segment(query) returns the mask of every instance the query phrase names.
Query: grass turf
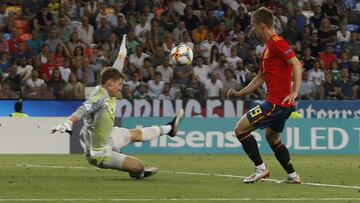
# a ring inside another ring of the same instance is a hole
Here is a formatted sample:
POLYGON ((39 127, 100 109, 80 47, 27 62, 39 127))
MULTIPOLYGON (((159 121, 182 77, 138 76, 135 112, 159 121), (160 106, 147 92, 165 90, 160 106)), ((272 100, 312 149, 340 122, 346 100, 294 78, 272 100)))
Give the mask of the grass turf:
MULTIPOLYGON (((249 202, 254 202, 258 198, 300 198, 311 198, 305 202, 318 202, 317 198, 359 198, 354 200, 349 200, 345 202, 360 202, 360 189, 335 188, 306 185, 299 185, 277 184, 273 182, 258 182, 254 184, 242 184, 242 178, 192 175, 160 172, 154 176, 147 179, 139 180, 130 179, 126 173, 110 170, 98 170, 88 164, 83 155, 0 155, 0 201, 7 201, 4 199, 26 199, 22 201, 33 199, 56 199, 51 202, 62 202, 66 199, 88 199, 95 203, 99 199, 139 199, 200 199, 198 200, 189 200, 185 202, 198 202, 202 199, 214 198, 219 200, 210 202, 226 202, 219 199, 238 199, 249 198, 249 202), (69 168, 40 168, 25 166, 28 164, 45 166, 84 167, 79 169, 69 168)), ((328 155, 324 156, 306 155, 294 155, 292 158, 295 168, 304 182, 356 186, 360 186, 360 157, 356 155, 328 155)), ((249 175, 254 168, 246 156, 240 155, 139 155, 146 165, 157 166, 162 171, 180 171, 200 173, 212 173, 245 176, 249 175)), ((273 156, 262 156, 271 171, 271 179, 284 179, 286 174, 273 156)), ((338 202, 336 199, 331 202, 338 202)))

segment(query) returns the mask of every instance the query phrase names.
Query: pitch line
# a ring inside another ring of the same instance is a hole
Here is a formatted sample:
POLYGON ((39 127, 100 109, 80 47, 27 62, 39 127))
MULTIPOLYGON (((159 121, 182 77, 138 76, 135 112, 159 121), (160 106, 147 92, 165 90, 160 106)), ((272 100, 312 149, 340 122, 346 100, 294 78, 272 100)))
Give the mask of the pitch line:
POLYGON ((88 198, 84 199, 79 198, 75 199, 65 198, 53 198, 49 199, 43 198, 45 199, 0 199, 0 202, 54 202, 58 201, 65 202, 101 202, 105 201, 128 202, 136 202, 143 201, 153 202, 163 201, 167 202, 174 201, 207 201, 205 202, 212 201, 360 201, 360 198, 174 198, 144 199, 121 199, 117 198, 103 199, 102 198, 92 199, 88 198))
MULTIPOLYGON (((206 173, 191 172, 177 171, 159 171, 159 173, 178 174, 183 175, 204 176, 214 176, 219 177, 236 178, 243 179, 247 177, 245 176, 234 175, 228 174, 206 173)), ((93 167, 87 167, 67 166, 53 166, 43 165, 23 164, 17 164, 16 166, 24 167, 43 168, 67 169, 94 169, 101 170, 101 169, 93 167)), ((343 188, 348 189, 360 189, 360 186, 339 185, 333 184, 312 183, 310 182, 305 182, 301 183, 304 185, 308 185, 322 187, 323 187, 343 188)), ((262 179, 262 181, 273 182, 277 183, 283 180, 273 179, 262 179)))

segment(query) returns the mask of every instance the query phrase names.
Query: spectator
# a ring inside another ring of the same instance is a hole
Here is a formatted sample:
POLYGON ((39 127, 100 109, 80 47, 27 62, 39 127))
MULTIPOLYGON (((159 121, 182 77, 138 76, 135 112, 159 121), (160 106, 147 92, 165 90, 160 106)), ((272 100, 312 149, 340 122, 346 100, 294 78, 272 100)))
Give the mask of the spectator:
POLYGON ((320 26, 321 21, 324 17, 322 12, 321 10, 321 6, 315 6, 313 10, 314 11, 314 15, 310 17, 310 24, 313 30, 318 29, 320 26))
POLYGON ((350 60, 348 53, 344 52, 341 55, 341 59, 339 61, 339 65, 340 69, 347 68, 351 68, 352 64, 352 62, 350 60))
POLYGON ((248 28, 250 24, 250 17, 247 13, 246 8, 245 8, 241 6, 239 7, 238 8, 238 15, 236 17, 235 22, 239 22, 241 26, 241 31, 246 31, 247 27, 248 28))
POLYGON ((178 22, 178 26, 173 30, 172 34, 173 34, 176 41, 178 42, 183 41, 183 33, 186 32, 187 32, 185 25, 185 22, 181 20, 178 22))
POLYGON ((79 34, 76 32, 72 32, 70 38, 70 39, 67 45, 68 48, 70 53, 73 55, 76 47, 82 47, 83 50, 85 47, 85 43, 79 38, 79 34))
POLYGON ((282 34, 287 41, 293 46, 302 41, 302 37, 303 37, 300 30, 297 29, 297 22, 296 18, 293 17, 289 19, 287 28, 284 30, 282 34))
POLYGON ((331 21, 327 18, 323 18, 321 21, 320 27, 318 31, 319 43, 321 48, 323 49, 325 46, 326 45, 330 43, 332 43, 335 41, 332 39, 337 39, 333 37, 337 35, 336 34, 332 28, 330 22, 331 21))
POLYGON ((307 49, 306 47, 303 53, 303 57, 301 59, 302 65, 303 63, 303 68, 307 71, 308 71, 313 68, 314 64, 315 64, 316 60, 315 58, 311 56, 311 50, 308 46, 307 49))
POLYGON ((158 98, 158 97, 163 90, 165 82, 161 80, 161 74, 160 72, 156 72, 155 74, 155 78, 153 80, 149 80, 147 83, 149 88, 149 95, 153 98, 158 98))
POLYGON ((279 7, 276 8, 275 17, 274 19, 275 25, 274 25, 276 33, 280 33, 279 34, 283 32, 283 30, 285 30, 287 26, 288 19, 287 17, 283 15, 283 8, 279 6, 279 7))
POLYGON ((307 20, 305 16, 302 13, 302 8, 300 6, 296 6, 294 10, 294 15, 292 17, 296 19, 296 26, 297 30, 304 30, 304 26, 305 26, 307 20))
POLYGON ((137 86, 137 90, 134 94, 134 97, 132 98, 137 99, 142 99, 149 100, 153 99, 149 96, 148 92, 147 85, 145 82, 139 82, 141 83, 137 86))
POLYGON ((216 72, 212 72, 211 74, 211 78, 208 80, 207 81, 205 85, 205 98, 210 99, 219 99, 223 100, 224 99, 224 95, 223 84, 218 78, 218 74, 216 72))
MULTIPOLYGON (((57 28, 57 33, 59 33, 59 38, 63 43, 67 44, 70 40, 71 34, 72 34, 72 30, 69 25, 68 23, 70 22, 67 16, 63 16, 65 17, 60 17, 59 20, 57 28)), ((63 10, 63 7, 62 9, 59 10, 63 10)))
POLYGON ((140 17, 140 23, 137 25, 136 26, 134 31, 137 39, 140 43, 144 43, 146 42, 146 38, 151 29, 150 23, 147 22, 147 16, 144 14, 143 13, 140 17))
POLYGON ((40 87, 39 91, 38 92, 32 99, 55 99, 55 96, 49 91, 47 86, 46 84, 42 84, 40 87))
POLYGON ((27 64, 31 64, 32 62, 32 55, 29 49, 27 44, 25 42, 22 42, 18 43, 18 46, 15 54, 12 55, 12 61, 17 61, 21 59, 25 59, 27 64))
POLYGON ((0 54, 0 68, 4 73, 9 71, 11 64, 11 63, 8 56, 8 52, 3 52, 1 53, 0 54))
POLYGON ((341 80, 341 71, 337 68, 339 68, 338 63, 337 61, 332 61, 330 68, 330 71, 332 75, 333 80, 337 83, 341 80))
POLYGON ((217 18, 215 17, 214 12, 213 10, 209 10, 207 11, 206 12, 206 18, 205 22, 203 19, 203 24, 207 25, 206 26, 209 30, 213 30, 219 23, 217 18))
POLYGON ((125 99, 130 101, 133 100, 133 96, 129 86, 128 84, 123 84, 121 91, 122 99, 125 99))
POLYGON ((18 64, 14 63, 10 66, 9 70, 9 74, 7 78, 5 79, 9 82, 10 88, 10 90, 17 92, 20 92, 21 90, 21 78, 20 74, 17 74, 17 65, 18 64))
POLYGON ((86 86, 95 86, 97 83, 97 74, 96 74, 99 68, 95 66, 96 65, 90 63, 90 60, 86 57, 84 57, 83 62, 80 69, 78 69, 76 73, 81 82, 86 86))
POLYGON ((350 79, 351 79, 354 84, 358 84, 357 85, 356 87, 358 91, 359 89, 360 73, 359 60, 358 56, 353 56, 352 61, 351 59, 352 63, 351 68, 349 68, 350 79))
POLYGON ((31 98, 36 97, 37 92, 39 92, 40 88, 41 85, 45 84, 44 80, 39 78, 39 73, 37 69, 33 69, 32 72, 31 78, 30 78, 26 81, 25 90, 24 96, 27 98, 31 98))
POLYGON ((47 8, 44 4, 39 13, 38 12, 35 18, 37 21, 39 25, 39 28, 43 31, 44 31, 48 30, 53 22, 53 16, 49 11, 48 6, 47 8))
POLYGON ((225 11, 224 18, 225 25, 227 29, 233 29, 234 27, 235 19, 232 9, 229 7, 227 7, 225 11))
POLYGON ((205 25, 201 23, 202 24, 199 24, 197 28, 193 29, 191 33, 192 37, 193 40, 195 44, 199 44, 200 43, 208 38, 208 30, 207 30, 205 25))
POLYGON ((162 45, 163 51, 164 49, 165 54, 170 54, 172 50, 175 46, 175 41, 174 37, 171 33, 167 33, 165 34, 164 43, 162 45))
POLYGON ((128 56, 129 55, 130 55, 134 53, 135 53, 136 47, 137 47, 141 44, 137 41, 136 42, 136 37, 134 31, 130 30, 129 30, 127 38, 128 56))
POLYGON ((155 54, 152 54, 151 58, 150 56, 151 65, 154 67, 156 67, 162 64, 163 62, 163 57, 166 56, 164 50, 164 48, 160 46, 156 47, 156 49, 155 54))
POLYGON ((156 45, 156 46, 161 44, 164 43, 165 32, 163 28, 164 27, 159 26, 159 21, 155 19, 152 19, 151 22, 151 28, 148 34, 148 36, 147 38, 151 40, 154 45, 156 45))
POLYGON ((171 88, 171 87, 170 83, 165 83, 163 89, 162 93, 160 93, 157 99, 164 100, 173 100, 175 99, 174 95, 170 94, 171 88))
POLYGON ((65 94, 64 90, 66 82, 61 78, 61 74, 59 69, 54 69, 54 70, 48 84, 49 84, 49 88, 52 93, 55 97, 56 98, 64 98, 65 94))
POLYGON ((43 46, 44 42, 40 37, 39 32, 37 30, 33 30, 32 33, 32 38, 28 41, 27 42, 27 43, 29 46, 33 55, 35 55, 39 54, 42 46, 43 46))
POLYGON ((341 24, 339 27, 339 29, 336 33, 337 38, 337 42, 348 42, 350 41, 350 37, 351 33, 347 30, 346 31, 346 26, 345 24, 341 24))
POLYGON ((31 77, 31 72, 33 68, 33 66, 29 65, 27 59, 24 57, 19 59, 19 66, 17 68, 17 74, 20 75, 21 80, 24 81, 25 81, 31 77))
POLYGON ((318 33, 315 29, 313 32, 312 30, 311 44, 310 42, 309 48, 311 49, 311 53, 312 57, 317 58, 319 57, 319 55, 322 50, 322 48, 321 48, 319 43, 318 42, 318 33))
POLYGON ((225 78, 223 82, 222 80, 223 84, 223 89, 226 94, 230 89, 234 89, 234 90, 238 89, 236 82, 236 79, 235 81, 234 76, 232 70, 228 68, 228 69, 225 70, 225 78))
POLYGON ((249 50, 248 55, 244 60, 244 64, 246 69, 250 70, 252 72, 257 72, 259 64, 259 61, 255 54, 255 50, 252 46, 249 50))
POLYGON ((75 48, 72 56, 74 56, 71 59, 71 63, 72 71, 76 72, 78 70, 82 68, 83 61, 86 56, 84 54, 84 50, 82 46, 79 46, 75 48))
POLYGON ((114 27, 113 31, 121 42, 122 39, 122 36, 130 31, 130 30, 129 26, 125 23, 125 17, 122 15, 118 15, 117 18, 117 26, 114 27))
POLYGON ((144 63, 142 67, 140 69, 139 67, 141 77, 140 77, 142 81, 147 82, 152 79, 154 79, 156 75, 155 74, 154 68, 152 67, 151 62, 149 57, 148 57, 144 59, 144 63))
POLYGON ((194 73, 193 76, 195 79, 196 80, 200 82, 204 85, 205 85, 208 79, 209 73, 210 75, 211 70, 209 66, 204 64, 204 59, 201 57, 197 57, 196 60, 197 61, 196 64, 197 64, 193 69, 194 73))
POLYGON ((195 29, 198 26, 199 20, 197 16, 193 14, 193 10, 191 6, 187 6, 184 11, 184 15, 180 17, 181 20, 185 22, 185 26, 187 30, 191 31, 195 29))
POLYGON ((164 81, 166 83, 170 83, 172 80, 174 75, 174 71, 172 66, 170 64, 169 58, 166 54, 163 58, 163 64, 156 67, 156 72, 160 72, 162 77, 162 81, 164 81))
POLYGON ((100 22, 99 26, 95 32, 95 38, 98 44, 99 43, 103 43, 109 39, 112 32, 112 29, 108 23, 108 21, 106 17, 102 17, 100 20, 100 22))
POLYGON ((334 2, 334 0, 327 0, 324 4, 323 2, 322 10, 323 12, 331 22, 331 24, 337 25, 340 19, 338 11, 336 6, 334 2))
POLYGON ((134 64, 137 69, 142 69, 142 68, 144 64, 144 59, 149 57, 150 56, 144 53, 143 52, 143 47, 140 45, 136 47, 136 52, 130 55, 129 60, 130 63, 134 64))
POLYGON ((237 49, 238 51, 237 47, 233 46, 231 48, 231 52, 230 57, 227 57, 227 61, 229 62, 230 68, 233 70, 231 71, 235 70, 237 65, 236 65, 238 61, 241 61, 242 63, 242 59, 238 56, 237 49))
POLYGON ((79 36, 79 39, 88 46, 90 46, 94 41, 94 26, 89 24, 89 19, 87 16, 83 16, 81 20, 81 26, 77 28, 77 32, 79 36))
POLYGON ((78 82, 77 77, 75 73, 71 73, 69 76, 69 80, 66 84, 64 88, 65 98, 70 99, 84 99, 84 87, 82 83, 78 82))
POLYGON ((350 41, 348 42, 346 42, 344 47, 348 49, 349 51, 349 55, 350 57, 355 56, 359 56, 360 54, 360 40, 358 39, 357 38, 357 34, 356 32, 352 32, 350 36, 350 41))
POLYGON ((220 55, 219 50, 217 46, 212 46, 210 52, 210 56, 208 60, 208 63, 211 70, 215 69, 218 65, 219 59, 220 59, 220 55))
POLYGON ((340 99, 347 100, 356 99, 357 97, 357 90, 355 85, 351 80, 349 76, 349 72, 348 69, 343 69, 341 72, 341 79, 337 86, 340 99))
POLYGON ((172 2, 174 2, 174 10, 180 14, 180 15, 184 15, 184 11, 186 7, 186 4, 184 3, 180 0, 176 0, 172 2))
POLYGON ((218 26, 213 29, 213 32, 215 40, 218 43, 222 43, 229 34, 230 30, 226 28, 225 23, 224 21, 220 21, 218 26))
POLYGON ((241 89, 246 86, 250 82, 249 77, 249 76, 251 73, 249 70, 245 69, 244 65, 243 65, 242 61, 238 61, 236 65, 235 76, 235 77, 237 84, 237 88, 238 86, 240 90, 241 89))
POLYGON ((318 61, 317 60, 314 64, 313 69, 312 69, 308 72, 308 76, 310 81, 313 81, 314 85, 314 95, 316 99, 318 99, 322 100, 324 97, 324 92, 323 85, 325 81, 325 76, 324 72, 320 69, 320 62, 318 61))
POLYGON ((200 48, 203 54, 203 56, 206 60, 207 62, 210 56, 210 53, 213 46, 218 46, 218 45, 214 40, 214 38, 213 33, 209 32, 207 36, 207 39, 202 41, 200 44, 200 48))
POLYGON ((245 42, 245 36, 243 35, 238 35, 237 38, 236 44, 234 45, 237 49, 238 56, 242 59, 245 59, 247 57, 247 53, 248 53, 250 47, 248 43, 245 42))
POLYGON ((224 42, 220 43, 219 48, 220 53, 224 54, 226 57, 230 57, 231 55, 231 49, 233 45, 232 41, 231 40, 231 36, 229 35, 227 35, 224 42))
POLYGON ((41 66, 39 65, 46 64, 48 62, 48 58, 50 53, 49 45, 47 44, 43 44, 41 48, 40 52, 36 57, 36 63, 35 61, 36 66, 41 66))
POLYGON ((5 82, 2 83, 0 90, 0 98, 5 99, 17 99, 18 97, 17 93, 11 90, 10 87, 10 83, 5 81, 5 82))
POLYGON ((55 68, 57 68, 55 59, 55 55, 54 53, 50 53, 48 59, 47 63, 41 65, 39 68, 40 77, 45 81, 48 82, 50 80, 52 73, 55 68))
POLYGON ((322 68, 326 71, 330 69, 330 66, 332 62, 337 60, 337 59, 336 55, 332 52, 332 49, 331 44, 327 44, 324 51, 320 53, 320 55, 319 57, 322 68))
POLYGON ((44 42, 49 45, 49 48, 51 52, 56 52, 56 48, 59 44, 63 43, 58 37, 58 35, 56 27, 57 26, 53 26, 49 33, 47 40, 44 42))
POLYGON ((326 78, 324 84, 324 99, 329 100, 337 100, 338 98, 338 93, 335 82, 334 81, 330 72, 329 72, 325 74, 326 76, 326 78))
POLYGON ((192 49, 194 49, 194 44, 191 40, 190 34, 188 32, 184 32, 183 35, 183 41, 181 43, 186 45, 190 47, 192 49))
POLYGON ((126 82, 127 85, 129 85, 129 89, 131 92, 135 92, 136 88, 140 83, 140 76, 139 72, 135 71, 137 72, 133 72, 131 78, 131 80, 126 82))
POLYGON ((171 32, 176 28, 176 22, 177 22, 179 17, 179 13, 174 9, 174 1, 169 1, 166 10, 161 14, 162 20, 162 25, 166 31, 171 32))
POLYGON ((299 98, 303 100, 313 100, 314 98, 314 91, 315 87, 313 81, 309 80, 308 73, 307 71, 304 71, 302 75, 302 81, 299 93, 299 98))

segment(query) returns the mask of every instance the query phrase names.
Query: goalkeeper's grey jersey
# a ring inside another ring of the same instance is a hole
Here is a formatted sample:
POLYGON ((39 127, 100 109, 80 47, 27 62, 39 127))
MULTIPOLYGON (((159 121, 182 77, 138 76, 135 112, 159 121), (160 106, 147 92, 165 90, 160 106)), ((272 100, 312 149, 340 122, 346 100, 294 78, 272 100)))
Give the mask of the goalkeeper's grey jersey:
POLYGON ((90 144, 90 149, 86 149, 94 152, 95 151, 100 151, 111 150, 112 146, 112 132, 114 125, 115 117, 116 97, 110 97, 106 89, 98 85, 87 100, 72 114, 79 118, 84 120, 84 125, 82 130, 88 134, 90 139, 88 144, 90 144))

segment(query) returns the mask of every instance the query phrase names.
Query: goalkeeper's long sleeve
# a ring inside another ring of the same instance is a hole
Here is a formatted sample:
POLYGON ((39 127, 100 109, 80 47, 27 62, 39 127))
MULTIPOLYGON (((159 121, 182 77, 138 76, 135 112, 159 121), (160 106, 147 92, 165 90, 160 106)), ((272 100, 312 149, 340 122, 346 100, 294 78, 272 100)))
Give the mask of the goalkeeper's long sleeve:
POLYGON ((115 68, 119 70, 119 72, 122 72, 124 65, 125 59, 127 55, 126 40, 126 34, 124 34, 123 37, 119 52, 118 53, 117 57, 113 65, 112 64, 112 68, 115 68))

